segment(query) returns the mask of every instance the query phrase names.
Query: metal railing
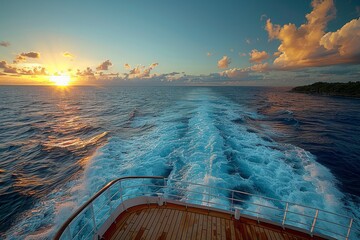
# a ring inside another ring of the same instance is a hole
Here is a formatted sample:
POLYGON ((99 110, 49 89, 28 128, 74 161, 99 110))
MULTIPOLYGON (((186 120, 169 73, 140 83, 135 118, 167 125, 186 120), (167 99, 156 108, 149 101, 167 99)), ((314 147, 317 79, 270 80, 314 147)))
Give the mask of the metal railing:
POLYGON ((89 239, 94 236, 97 236, 98 231, 105 221, 110 218, 112 223, 118 217, 113 215, 113 211, 125 203, 125 201, 139 197, 148 196, 148 197, 161 196, 165 201, 175 201, 184 205, 193 204, 203 208, 215 208, 234 215, 236 211, 240 213, 240 216, 255 219, 263 222, 267 222, 287 228, 294 228, 300 231, 310 234, 322 235, 339 239, 344 239, 348 240, 350 235, 353 219, 347 216, 298 204, 252 194, 246 192, 211 186, 166 178, 159 176, 131 176, 116 179, 107 184, 89 200, 84 204, 64 223, 53 239, 89 239))

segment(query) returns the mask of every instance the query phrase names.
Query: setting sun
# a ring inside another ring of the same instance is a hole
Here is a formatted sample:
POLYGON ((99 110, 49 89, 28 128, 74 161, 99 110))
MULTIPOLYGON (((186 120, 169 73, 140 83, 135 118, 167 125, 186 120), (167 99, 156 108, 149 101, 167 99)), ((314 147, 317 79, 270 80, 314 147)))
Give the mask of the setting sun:
POLYGON ((66 75, 62 75, 58 76, 51 76, 50 79, 55 85, 60 86, 68 86, 71 79, 70 80, 70 76, 66 75))

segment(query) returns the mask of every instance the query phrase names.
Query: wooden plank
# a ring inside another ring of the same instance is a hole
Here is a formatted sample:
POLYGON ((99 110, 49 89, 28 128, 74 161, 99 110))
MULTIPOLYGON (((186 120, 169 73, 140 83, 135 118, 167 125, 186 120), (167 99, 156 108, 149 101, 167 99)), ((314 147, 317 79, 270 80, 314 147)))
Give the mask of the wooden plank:
POLYGON ((191 207, 187 208, 174 204, 169 204, 164 207, 159 207, 155 205, 138 206, 128 209, 128 212, 123 212, 112 225, 105 239, 163 239, 193 239, 197 240, 204 239, 238 239, 242 240, 251 239, 287 240, 296 239, 302 240, 311 239, 322 239, 317 237, 311 238, 303 233, 290 230, 284 230, 277 226, 273 226, 267 223, 258 223, 253 220, 245 218, 238 220, 232 219, 228 214, 200 209, 201 210, 191 207))
POLYGON ((187 233, 187 238, 185 239, 193 239, 193 232, 195 225, 195 219, 194 221, 196 213, 190 213, 190 216, 186 231, 187 233))
POLYGON ((145 228, 141 227, 139 231, 135 232, 136 235, 132 238, 130 239, 139 240, 140 240, 145 230, 145 228))
POLYGON ((202 214, 202 228, 201 239, 203 239, 207 240, 207 229, 208 225, 207 216, 208 215, 202 214))
POLYGON ((212 237, 212 217, 208 215, 207 216, 207 239, 211 239, 212 237))
POLYGON ((243 234, 240 227, 241 227, 241 224, 236 224, 236 226, 234 222, 235 227, 234 225, 235 232, 236 240, 245 239, 247 238, 243 238, 243 234))
POLYGON ((142 235, 141 239, 145 239, 145 237, 146 237, 153 222, 157 211, 157 209, 153 208, 148 210, 149 212, 149 216, 146 221, 147 222, 144 222, 143 226, 145 229, 143 236, 142 235))
POLYGON ((165 225, 168 218, 168 212, 169 210, 164 208, 163 210, 163 214, 161 216, 160 223, 158 227, 154 230, 154 234, 156 235, 156 238, 160 237, 160 236, 162 232, 160 232, 160 229, 165 225))
POLYGON ((136 222, 138 215, 134 213, 132 216, 133 216, 128 227, 127 228, 123 233, 118 239, 129 239, 129 238, 132 234, 134 232, 130 232, 131 230, 133 225, 137 223, 136 222))
POLYGON ((256 238, 254 239, 260 239, 260 235, 258 226, 256 225, 250 225, 250 228, 254 237, 256 238))
POLYGON ((146 211, 138 211, 140 212, 136 212, 136 219, 134 223, 131 227, 130 232, 132 232, 132 235, 130 235, 130 239, 135 238, 135 235, 136 237, 138 231, 140 230, 141 226, 141 222, 142 222, 144 217, 146 213, 146 211))
POLYGON ((165 213, 165 209, 158 209, 156 212, 155 218, 150 228, 148 233, 145 237, 145 239, 149 239, 148 240, 152 239, 156 239, 157 237, 157 231, 161 226, 163 218, 165 213))
POLYGON ((172 215, 172 211, 174 210, 170 209, 166 209, 165 215, 163 223, 159 229, 159 230, 158 234, 162 236, 159 237, 164 236, 162 235, 166 236, 166 234, 164 235, 163 232, 164 234, 164 229, 169 229, 168 227, 166 228, 171 220, 172 215))
POLYGON ((174 230, 171 236, 171 239, 173 240, 182 238, 181 237, 182 229, 180 225, 181 221, 181 220, 184 216, 186 213, 182 211, 179 211, 179 213, 176 219, 174 226, 174 230), (179 237, 179 238, 176 237, 180 236, 179 237))
POLYGON ((201 238, 203 230, 203 216, 205 215, 201 214, 197 214, 195 220, 197 225, 197 229, 195 233, 195 240, 201 240, 201 238))
POLYGON ((231 233, 231 239, 236 239, 235 235, 235 231, 233 221, 232 220, 228 220, 231 233))
POLYGON ((186 212, 186 215, 184 223, 182 225, 183 229, 183 233, 181 239, 184 240, 191 239, 191 231, 189 231, 191 229, 188 228, 191 228, 192 231, 191 224, 190 225, 192 214, 191 212, 186 212), (190 232, 190 235, 187 234, 189 234, 190 232))
POLYGON ((220 218, 221 230, 221 239, 226 240, 226 231, 225 220, 224 218, 220 218))
POLYGON ((129 227, 131 221, 134 216, 133 214, 132 214, 128 216, 123 223, 121 227, 120 229, 119 227, 119 231, 116 232, 111 239, 119 239, 122 235, 129 227))
POLYGON ((149 235, 150 237, 157 223, 157 220, 159 216, 162 213, 158 210, 160 209, 156 209, 152 215, 152 216, 147 225, 146 224, 146 229, 142 238, 140 239, 148 239, 149 235))
POLYGON ((216 240, 217 238, 217 224, 216 217, 211 216, 211 229, 212 227, 211 239, 216 240))
POLYGON ((171 237, 172 231, 174 228, 176 219, 179 212, 180 211, 175 210, 171 210, 170 213, 169 219, 163 231, 166 232, 166 239, 170 239, 171 237))
POLYGON ((145 214, 143 214, 141 219, 138 222, 134 230, 134 232, 131 238, 136 238, 138 230, 139 232, 140 230, 141 229, 147 229, 144 226, 144 225, 149 217, 151 217, 149 209, 148 209, 141 211, 145 214))

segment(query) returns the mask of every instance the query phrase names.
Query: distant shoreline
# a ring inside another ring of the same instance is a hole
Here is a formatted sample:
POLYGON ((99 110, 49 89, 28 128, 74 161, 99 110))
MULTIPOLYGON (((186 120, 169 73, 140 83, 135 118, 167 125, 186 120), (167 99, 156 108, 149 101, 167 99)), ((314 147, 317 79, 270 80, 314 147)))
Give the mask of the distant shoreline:
POLYGON ((315 83, 310 85, 302 86, 295 87, 291 89, 291 92, 302 93, 318 95, 329 96, 340 96, 345 97, 360 98, 360 81, 356 81, 358 82, 338 83, 317 82, 315 83))

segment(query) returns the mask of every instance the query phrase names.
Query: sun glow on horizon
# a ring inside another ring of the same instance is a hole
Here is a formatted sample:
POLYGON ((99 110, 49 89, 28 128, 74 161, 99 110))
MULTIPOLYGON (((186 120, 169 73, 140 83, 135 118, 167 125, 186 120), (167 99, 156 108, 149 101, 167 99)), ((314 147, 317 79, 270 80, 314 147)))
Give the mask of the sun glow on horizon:
POLYGON ((68 86, 71 80, 70 76, 66 75, 52 75, 54 76, 50 76, 50 81, 51 81, 57 86, 68 86))

